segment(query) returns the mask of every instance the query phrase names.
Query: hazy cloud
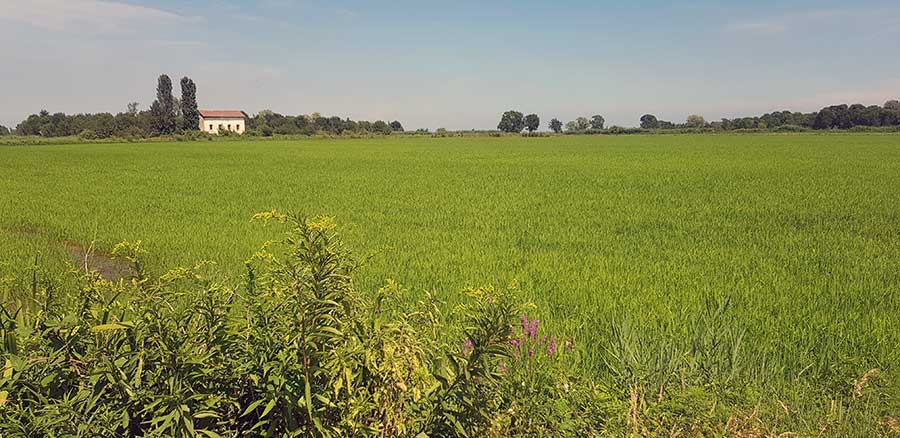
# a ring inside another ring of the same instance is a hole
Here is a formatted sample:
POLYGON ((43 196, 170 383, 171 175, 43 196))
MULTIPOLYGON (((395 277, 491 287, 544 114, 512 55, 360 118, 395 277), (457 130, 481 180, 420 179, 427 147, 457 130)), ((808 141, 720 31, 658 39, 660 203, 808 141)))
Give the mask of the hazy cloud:
POLYGON ((768 17, 729 24, 725 26, 724 31, 734 33, 745 33, 761 35, 768 35, 781 34, 799 28, 817 24, 827 23, 844 17, 847 13, 837 10, 818 10, 809 12, 768 17))
POLYGON ((172 23, 198 21, 198 17, 184 17, 160 9, 106 0, 30 0, 26 1, 5 1, 0 4, 0 20, 7 20, 17 22, 52 31, 73 31, 95 33, 111 33, 133 31, 135 27, 164 22, 172 23))

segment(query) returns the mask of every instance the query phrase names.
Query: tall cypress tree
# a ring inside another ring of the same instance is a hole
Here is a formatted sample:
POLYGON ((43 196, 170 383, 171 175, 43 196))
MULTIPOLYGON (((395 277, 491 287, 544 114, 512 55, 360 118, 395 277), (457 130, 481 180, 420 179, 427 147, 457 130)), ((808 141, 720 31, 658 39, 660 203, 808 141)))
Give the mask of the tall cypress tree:
POLYGON ((181 79, 181 89, 182 93, 181 102, 181 109, 183 120, 183 124, 182 128, 186 131, 199 130, 199 113, 196 98, 196 86, 193 80, 186 76, 181 79))
POLYGON ((176 121, 175 100, 172 93, 172 84, 171 80, 167 75, 163 74, 158 78, 157 94, 157 98, 151 107, 151 111, 154 121, 154 127, 156 132, 161 135, 171 134, 175 132, 176 128, 176 121))

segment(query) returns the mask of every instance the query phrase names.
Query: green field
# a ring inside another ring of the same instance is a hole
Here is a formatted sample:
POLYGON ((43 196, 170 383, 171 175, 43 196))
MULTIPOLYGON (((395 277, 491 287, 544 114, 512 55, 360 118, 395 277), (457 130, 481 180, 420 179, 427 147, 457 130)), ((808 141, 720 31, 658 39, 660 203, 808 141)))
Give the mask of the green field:
POLYGON ((93 245, 101 252, 124 240, 143 240, 154 271, 209 259, 236 282, 244 272, 243 262, 274 233, 249 220, 255 212, 273 210, 334 216, 347 243, 362 257, 372 255, 357 277, 362 289, 374 289, 393 278, 415 294, 430 290, 451 301, 466 286, 519 284, 525 299, 537 305, 533 313, 555 332, 573 336, 583 356, 581 366, 600 377, 640 383, 649 392, 661 386, 684 384, 685 374, 701 387, 725 387, 718 395, 749 411, 757 403, 782 430, 815 430, 831 422, 869 426, 900 411, 900 135, 829 134, 825 135, 581 136, 537 138, 393 138, 360 140, 236 141, 0 147, 0 271, 22 276, 36 260, 55 269, 63 266, 73 245, 93 245), (854 383, 871 368, 881 370, 871 384, 878 389, 862 406, 852 404, 854 383))

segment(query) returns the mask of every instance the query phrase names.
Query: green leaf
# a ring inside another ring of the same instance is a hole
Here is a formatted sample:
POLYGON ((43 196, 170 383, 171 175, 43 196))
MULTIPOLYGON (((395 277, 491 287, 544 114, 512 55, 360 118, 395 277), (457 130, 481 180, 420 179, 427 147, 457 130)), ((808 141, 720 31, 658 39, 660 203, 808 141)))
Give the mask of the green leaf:
POLYGON ((92 327, 91 331, 98 332, 102 331, 119 330, 126 329, 134 327, 134 323, 130 322, 123 322, 121 323, 116 323, 102 324, 92 327))
POLYGON ((275 406, 277 402, 277 397, 276 399, 272 399, 266 406, 263 411, 260 417, 260 418, 264 418, 275 406))
POLYGON ((253 411, 266 400, 264 399, 259 399, 249 405, 246 409, 241 416, 242 417, 246 416, 253 411))
POLYGON ((310 419, 314 419, 312 407, 311 387, 308 379, 305 379, 305 393, 306 405, 307 409, 310 419))

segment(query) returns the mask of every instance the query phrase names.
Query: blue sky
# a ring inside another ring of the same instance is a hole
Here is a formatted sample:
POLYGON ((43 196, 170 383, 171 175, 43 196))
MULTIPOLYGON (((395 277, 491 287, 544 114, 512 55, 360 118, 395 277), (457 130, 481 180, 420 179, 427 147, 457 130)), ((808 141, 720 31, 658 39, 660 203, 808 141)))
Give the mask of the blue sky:
POLYGON ((503 110, 513 109, 540 114, 545 125, 553 116, 566 121, 581 115, 603 114, 609 123, 633 127, 645 112, 680 122, 690 113, 702 114, 709 120, 786 109, 809 111, 837 102, 877 104, 900 96, 900 3, 893 1, 778 1, 734 2, 712 1, 421 1, 201 0, 0 0, 0 40, 2 44, 0 124, 15 125, 26 115, 41 110, 76 112, 122 111, 130 100, 147 107, 154 98, 156 76, 166 72, 176 81, 185 74, 196 80, 201 108, 241 109, 253 113, 266 108, 288 114, 319 112, 361 119, 399 119, 408 128, 494 128, 503 110))

